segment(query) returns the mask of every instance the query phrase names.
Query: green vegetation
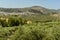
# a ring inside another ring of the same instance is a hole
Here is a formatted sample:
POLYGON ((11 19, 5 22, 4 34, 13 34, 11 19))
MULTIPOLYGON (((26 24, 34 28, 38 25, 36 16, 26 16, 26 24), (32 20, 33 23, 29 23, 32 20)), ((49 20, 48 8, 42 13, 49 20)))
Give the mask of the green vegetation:
POLYGON ((29 8, 20 8, 20 9, 19 8, 0 8, 0 10, 2 14, 0 15, 0 40, 60 40, 60 14, 57 14, 56 10, 50 10, 50 9, 47 9, 42 7, 34 6, 33 7, 29 7, 29 8), (13 15, 10 15, 10 12, 11 14, 16 13, 16 14, 13 15), (24 13, 23 15, 22 14, 18 14, 18 13, 24 13), (34 14, 30 14, 30 13, 34 13, 34 14), (4 13, 4 12, 6 12, 4 13), (6 13, 6 14, 5 14, 6 13), (8 13, 8 14, 7 13, 8 13), (7 14, 7 15, 6 15, 7 14))
POLYGON ((55 23, 41 23, 30 25, 24 25, 21 27, 19 27, 19 28, 14 35, 12 35, 11 39, 12 38, 11 40, 60 40, 60 31, 58 30, 60 30, 59 26, 60 26, 58 23, 59 22, 55 23), (16 35, 17 35, 17 36, 16 37, 16 35))
POLYGON ((11 16, 11 17, 0 17, 0 25, 2 26, 0 27, 0 40, 60 40, 60 19, 58 19, 58 17, 49 16, 49 15, 41 15, 41 16, 33 15, 33 16, 32 15, 27 17, 25 16, 25 17, 15 17, 15 16, 11 16), (31 24, 27 24, 27 21, 29 21, 29 20, 33 22, 31 24), (26 17, 26 18, 25 18, 26 17), (39 18, 38 17, 39 17, 39 18))
POLYGON ((0 36, 1 40, 3 39, 6 40, 4 39, 8 40, 6 39, 13 40, 60 40, 60 23, 58 22, 49 22, 45 23, 37 23, 39 24, 35 23, 28 25, 26 25, 26 24, 22 26, 11 27, 7 27, 3 28, 1 26, 1 28, 0 31, 1 29, 0 33, 1 31, 0 36))
POLYGON ((18 17, 9 17, 7 18, 3 17, 5 18, 1 17, 0 20, 0 25, 4 27, 7 27, 12 26, 10 27, 15 26, 23 25, 24 24, 26 20, 24 20, 18 17))

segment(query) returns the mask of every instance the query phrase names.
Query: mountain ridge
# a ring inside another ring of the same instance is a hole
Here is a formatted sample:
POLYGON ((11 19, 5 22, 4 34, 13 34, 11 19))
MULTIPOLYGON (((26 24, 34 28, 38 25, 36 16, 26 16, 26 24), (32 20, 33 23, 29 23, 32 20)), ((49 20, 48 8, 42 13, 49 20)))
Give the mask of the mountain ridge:
POLYGON ((60 11, 58 10, 45 8, 46 7, 36 6, 32 6, 32 7, 20 8, 0 8, 0 12, 13 13, 13 12, 16 13, 25 13, 23 12, 28 13, 33 13, 38 14, 36 13, 41 14, 51 14, 60 13, 60 11))

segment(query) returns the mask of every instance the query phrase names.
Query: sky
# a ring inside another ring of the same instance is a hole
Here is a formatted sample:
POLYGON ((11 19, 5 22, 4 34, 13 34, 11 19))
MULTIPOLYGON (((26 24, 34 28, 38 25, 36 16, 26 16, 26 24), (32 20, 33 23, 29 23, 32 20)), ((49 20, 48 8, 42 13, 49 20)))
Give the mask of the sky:
POLYGON ((9 8, 21 8, 34 6, 41 6, 46 8, 55 9, 60 9, 60 0, 0 0, 0 7, 9 8))

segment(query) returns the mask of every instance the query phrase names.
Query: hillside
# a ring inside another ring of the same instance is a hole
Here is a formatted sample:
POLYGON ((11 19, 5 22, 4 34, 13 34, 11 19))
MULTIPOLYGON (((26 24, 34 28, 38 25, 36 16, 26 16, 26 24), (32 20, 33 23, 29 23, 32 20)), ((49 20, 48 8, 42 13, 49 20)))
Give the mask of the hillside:
POLYGON ((0 8, 0 13, 8 13, 6 14, 11 13, 24 14, 54 14, 60 12, 59 10, 51 9, 46 8, 39 6, 32 6, 32 7, 20 8, 0 8))
POLYGON ((58 10, 45 8, 40 6, 31 6, 33 7, 19 8, 0 8, 0 40, 60 40, 60 15, 59 12, 60 14, 60 9, 58 10))

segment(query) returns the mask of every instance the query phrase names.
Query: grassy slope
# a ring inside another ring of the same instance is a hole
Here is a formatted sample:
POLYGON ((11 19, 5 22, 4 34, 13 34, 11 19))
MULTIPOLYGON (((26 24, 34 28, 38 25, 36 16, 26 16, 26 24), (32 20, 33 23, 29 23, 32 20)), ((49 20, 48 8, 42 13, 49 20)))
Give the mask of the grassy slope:
POLYGON ((26 25, 15 27, 10 27, 2 28, 1 26, 0 31, 1 29, 0 34, 0 39, 3 40, 7 39, 12 40, 60 40, 60 23, 58 22, 49 22, 45 23, 37 23, 39 24, 34 23, 30 25, 26 25))
POLYGON ((60 19, 58 15, 58 17, 46 15, 29 15, 25 16, 21 17, 24 18, 25 17, 25 19, 29 19, 30 20, 31 19, 33 21, 38 21, 38 23, 34 23, 29 25, 25 25, 13 27, 3 27, 5 28, 1 27, 0 28, 0 40, 60 40, 60 21, 59 23, 60 19), (46 22, 45 22, 43 21, 48 21, 46 22), (51 21, 49 20, 53 20, 51 21), (51 22, 47 22, 49 21, 51 22), (27 18, 27 16, 28 16, 28 17, 27 18), (42 22, 42 23, 41 24, 41 22, 42 22))

